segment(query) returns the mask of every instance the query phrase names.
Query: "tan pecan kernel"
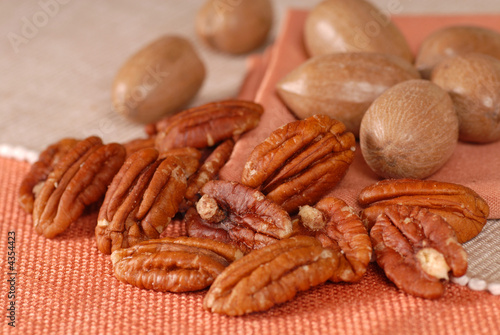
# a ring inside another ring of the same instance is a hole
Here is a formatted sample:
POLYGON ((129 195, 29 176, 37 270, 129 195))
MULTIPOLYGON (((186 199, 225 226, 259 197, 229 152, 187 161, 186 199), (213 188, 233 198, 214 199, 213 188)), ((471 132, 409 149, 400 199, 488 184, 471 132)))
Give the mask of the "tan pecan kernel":
POLYGON ((425 298, 438 298, 444 294, 444 286, 441 280, 447 280, 449 272, 458 277, 463 276, 467 269, 467 254, 456 238, 455 232, 443 218, 424 208, 413 206, 392 205, 385 208, 383 214, 378 217, 370 233, 377 261, 388 277, 398 288, 410 294, 425 298))
POLYGON ((469 188, 458 184, 428 180, 404 179, 390 179, 381 181, 367 187, 361 191, 358 200, 361 206, 365 206, 362 215, 363 222, 369 230, 379 215, 383 212, 385 207, 396 204, 403 205, 425 207, 431 212, 441 216, 450 224, 455 231, 459 242, 464 243, 477 235, 486 223, 489 213, 489 208, 486 202, 475 192, 469 188))
POLYGON ((108 254, 117 249, 131 246, 145 240, 159 238, 160 235, 176 214, 185 192, 187 177, 186 170, 196 170, 191 168, 186 168, 185 163, 182 159, 175 155, 168 155, 160 160, 158 151, 148 147, 129 156, 109 187, 99 213, 96 231, 97 246, 100 251, 108 254))
POLYGON ((145 241, 126 249, 117 249, 111 255, 115 276, 121 281, 137 287, 164 292, 185 292, 201 290, 211 285, 214 280, 229 264, 243 256, 239 249, 223 243, 211 240, 188 237, 166 238, 145 241))
POLYGON ((79 142, 61 158, 47 178, 34 202, 33 219, 35 230, 46 237, 52 238, 66 230, 70 224, 79 217, 87 206, 101 199, 114 176, 125 160, 125 150, 122 145, 114 143, 103 145, 101 139, 97 137, 90 137, 79 142))
MULTIPOLYGON (((198 213, 202 216, 201 220, 207 222, 206 229, 222 229, 228 232, 229 239, 243 250, 250 250, 260 248, 279 239, 288 238, 292 233, 292 222, 290 216, 278 205, 266 198, 261 192, 238 183, 218 180, 213 180, 206 183, 201 190, 202 197, 197 204, 198 213)), ((195 232, 188 230, 190 237, 195 232)), ((188 228, 193 225, 187 223, 188 228)), ((188 219, 193 217, 189 215, 188 219)))
POLYGON ((332 249, 338 259, 339 265, 330 280, 336 282, 340 281, 351 282, 359 281, 364 274, 370 261, 372 253, 372 246, 369 236, 358 215, 343 200, 332 197, 326 197, 319 201, 314 207, 306 206, 301 207, 299 214, 302 223, 308 228, 313 231, 314 236, 320 241, 324 247, 332 249))
POLYGON ((296 212, 300 206, 314 204, 328 192, 343 178, 354 158, 355 144, 355 139, 353 134, 346 131, 343 124, 324 115, 316 115, 306 119, 292 122, 276 130, 263 142, 255 147, 245 164, 241 179, 243 184, 259 189, 270 199, 281 205, 290 213, 296 212))
POLYGON ((306 236, 298 236, 286 239, 260 249, 255 250, 228 266, 216 279, 205 296, 203 304, 205 309, 217 313, 231 315, 241 315, 270 309, 274 306, 292 299, 299 291, 303 291, 323 283, 331 277, 337 265, 332 251, 323 247, 315 238, 306 236))
POLYGON ((202 148, 209 147, 232 137, 243 133, 256 127, 264 110, 261 105, 249 101, 235 100, 224 100, 226 101, 215 102, 192 108, 181 112, 158 122, 155 126, 157 132, 155 146, 160 152, 179 147, 189 147, 202 148))
POLYGON ((27 213, 31 214, 33 210, 34 199, 38 194, 42 186, 48 175, 63 156, 75 146, 78 140, 71 138, 65 138, 47 147, 39 156, 38 160, 31 166, 30 170, 22 180, 19 191, 19 202, 21 206, 27 213))

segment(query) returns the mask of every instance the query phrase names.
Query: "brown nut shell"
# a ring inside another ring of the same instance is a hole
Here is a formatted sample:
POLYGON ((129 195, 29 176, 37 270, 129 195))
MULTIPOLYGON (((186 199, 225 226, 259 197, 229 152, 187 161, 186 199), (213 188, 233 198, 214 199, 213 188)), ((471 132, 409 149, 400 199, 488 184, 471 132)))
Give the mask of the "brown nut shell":
POLYGON ((454 109, 453 103, 447 92, 429 81, 416 79, 403 82, 391 87, 375 100, 363 117, 360 130, 360 144, 362 154, 366 162, 373 171, 384 178, 414 178, 421 179, 430 176, 445 164, 452 154, 458 141, 458 118, 454 109))
POLYGON ((326 0, 315 6, 308 16, 304 28, 304 39, 307 51, 312 56, 341 52, 368 52, 385 53, 395 55, 413 63, 413 54, 404 36, 390 18, 369 2, 364 0, 326 0))
POLYGON ((429 35, 422 43, 420 47, 415 61, 415 65, 420 72, 423 78, 429 79, 434 67, 446 58, 461 54, 470 53, 470 52, 486 54, 495 58, 500 59, 500 33, 496 31, 486 28, 477 26, 457 25, 443 28, 429 35))
POLYGON ((212 312, 229 315, 242 315, 267 310, 276 305, 292 299, 298 292, 307 290, 326 281, 332 274, 336 267, 336 261, 331 250, 323 248, 319 242, 314 238, 306 236, 298 236, 282 240, 265 248, 254 251, 229 265, 216 279, 205 296, 203 304, 204 308, 212 312))
POLYGON ((196 94, 201 87, 205 77, 205 67, 190 42, 182 37, 166 35, 152 42, 144 47, 128 59, 117 73, 112 86, 112 100, 114 108, 118 113, 136 122, 143 123, 150 123, 158 120, 162 117, 180 111, 196 94))
POLYGON ((418 72, 409 62, 393 55, 361 52, 353 53, 336 53, 313 57, 295 69, 279 82, 277 86, 279 95, 298 118, 304 119, 315 114, 324 114, 345 124, 346 129, 358 137, 361 120, 364 114, 374 100, 387 89, 398 83, 408 80, 421 78, 418 72))
POLYGON ((273 15, 272 4, 270 0, 243 0, 231 1, 209 0, 199 9, 196 18, 196 31, 198 35, 205 43, 214 48, 221 51, 233 54, 239 54, 248 52, 254 50, 265 42, 273 23, 273 15))
POLYGON ((448 92, 452 98, 459 120, 459 139, 463 141, 486 143, 500 140, 500 60, 484 54, 469 53, 445 59, 435 67, 432 73, 432 81, 448 92))

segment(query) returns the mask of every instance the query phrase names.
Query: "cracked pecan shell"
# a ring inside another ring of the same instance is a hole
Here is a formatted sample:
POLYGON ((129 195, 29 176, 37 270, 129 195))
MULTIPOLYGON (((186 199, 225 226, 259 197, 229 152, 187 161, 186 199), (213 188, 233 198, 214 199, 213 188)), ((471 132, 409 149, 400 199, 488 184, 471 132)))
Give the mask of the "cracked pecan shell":
POLYGON ((263 112, 263 107, 256 103, 248 101, 238 100, 227 100, 223 101, 211 103, 189 109, 157 122, 153 131, 148 127, 150 134, 156 132, 155 147, 161 152, 174 148, 185 147, 203 148, 212 146, 225 140, 241 134, 256 127, 263 112))
POLYGON ((37 233, 46 237, 52 238, 66 230, 70 224, 80 217, 86 207, 99 200, 103 197, 109 184, 125 160, 125 150, 122 145, 115 143, 104 145, 99 137, 90 137, 79 142, 61 158, 47 178, 34 202, 33 217, 34 226, 37 233))
POLYGON ((206 183, 201 190, 202 196, 196 206, 200 219, 192 211, 185 219, 189 235, 201 237, 215 236, 236 245, 247 252, 251 250, 261 248, 278 240, 290 237, 292 233, 292 222, 289 214, 278 205, 268 199, 260 192, 256 190, 235 182, 217 180, 213 180, 206 183))
POLYGON ((320 242, 313 237, 303 236, 298 236, 285 239, 261 249, 255 250, 229 265, 216 279, 205 296, 203 304, 204 308, 212 312, 230 315, 239 315, 268 310, 274 306, 290 300, 300 291, 304 291, 323 283, 331 277, 337 265, 332 251, 322 247, 320 242))
POLYGON ((43 183, 47 178, 49 174, 62 157, 75 146, 78 140, 71 138, 65 138, 47 147, 39 156, 38 161, 37 161, 31 165, 30 170, 22 180, 19 190, 19 202, 21 206, 27 213, 31 214, 33 211, 34 200, 43 185, 43 183))
MULTIPOLYGON (((98 249, 102 252, 108 254, 117 249, 131 246, 145 240, 158 238, 168 224, 178 211, 179 205, 183 199, 186 188, 187 176, 186 170, 196 170, 191 167, 187 167, 182 159, 175 155, 168 155, 160 159, 157 149, 147 148, 134 153, 127 159, 109 187, 99 213, 97 226, 95 232, 98 249)), ((198 163, 194 158, 191 163, 198 163)))
POLYGON ((444 293, 444 286, 441 280, 448 280, 449 271, 458 278, 467 272, 467 254, 456 238, 455 232, 443 218, 438 215, 432 213, 427 209, 414 206, 406 206, 394 205, 385 208, 383 214, 379 216, 370 232, 377 262, 384 271, 389 279, 400 289, 412 295, 431 299, 441 297, 444 293))
POLYGON ((326 197, 319 201, 314 207, 308 206, 304 206, 300 208, 299 214, 302 224, 313 232, 315 237, 321 242, 324 247, 332 249, 338 260, 339 265, 330 280, 336 282, 340 281, 351 282, 359 281, 365 273, 372 255, 372 245, 368 234, 358 215, 343 200, 333 197, 326 197))
POLYGON ((362 219, 368 230, 373 226, 377 217, 383 212, 385 207, 396 204, 400 205, 417 206, 426 208, 431 212, 441 216, 448 222, 455 231, 459 242, 463 243, 478 235, 486 223, 489 213, 489 207, 485 200, 479 196, 476 192, 469 188, 458 184, 428 180, 406 179, 389 179, 378 182, 363 189, 359 194, 358 201, 361 206, 366 207, 362 213, 362 219))
POLYGON ((343 178, 354 158, 355 144, 354 134, 346 131, 345 127, 341 122, 332 119, 325 115, 316 115, 306 119, 292 122, 276 130, 263 142, 255 147, 248 159, 244 167, 241 180, 243 184, 261 190, 268 198, 281 205, 290 213, 296 212, 300 206, 314 204, 333 188, 343 178))
POLYGON ((112 253, 111 258, 115 275, 119 280, 137 287, 164 292, 187 292, 201 290, 211 285, 214 280, 229 264, 243 256, 239 249, 223 243, 207 239, 202 239, 187 237, 167 238, 144 241, 129 248, 116 250, 112 253))

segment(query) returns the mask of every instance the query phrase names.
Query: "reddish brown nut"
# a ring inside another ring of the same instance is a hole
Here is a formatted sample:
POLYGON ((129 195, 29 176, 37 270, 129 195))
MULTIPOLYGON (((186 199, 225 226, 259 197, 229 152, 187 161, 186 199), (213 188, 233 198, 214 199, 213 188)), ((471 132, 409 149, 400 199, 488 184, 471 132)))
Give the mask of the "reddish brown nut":
POLYGON ((325 247, 333 250, 338 260, 339 265, 330 280, 336 282, 340 281, 351 282, 359 281, 365 273, 371 258, 372 252, 372 246, 369 236, 358 215, 343 200, 332 197, 326 197, 321 200, 313 207, 307 205, 300 208, 299 215, 304 226, 313 231, 315 236, 322 244, 325 247))
POLYGON ((378 216, 382 213, 385 207, 396 204, 403 205, 424 207, 430 211, 443 217, 455 231, 459 242, 464 243, 477 235, 486 223, 489 213, 488 204, 475 192, 469 188, 458 184, 428 180, 406 179, 387 179, 366 187, 360 193, 358 201, 361 206, 368 207, 363 210, 362 217, 365 226, 370 230, 378 216))
MULTIPOLYGON (((161 152, 174 148, 185 147, 203 148, 212 146, 227 139, 245 132, 256 127, 263 112, 263 106, 249 101, 235 100, 226 100, 207 104, 189 109, 162 120, 157 123, 155 129, 157 133, 156 138, 155 147, 161 152)), ((152 133, 151 128, 148 132, 152 133)))
POLYGON ((171 238, 165 238, 145 241, 126 249, 119 249, 114 251, 111 256, 115 275, 119 280, 137 287, 164 292, 185 292, 201 290, 211 285, 214 280, 229 264, 243 256, 241 251, 229 245, 211 240, 185 237, 171 238))
POLYGON ((206 183, 201 190, 202 196, 196 206, 200 219, 193 213, 185 217, 189 235, 201 237, 216 236, 224 241, 229 240, 246 252, 250 250, 261 248, 278 240, 290 237, 292 233, 292 222, 290 216, 278 205, 268 199, 260 192, 256 190, 235 182, 213 180, 206 183))
POLYGON ((207 182, 216 178, 220 170, 228 160, 234 147, 234 142, 232 139, 228 139, 217 146, 214 150, 206 159, 196 172, 188 180, 188 184, 185 196, 185 201, 182 207, 186 208, 194 205, 199 198, 199 191, 207 182))
POLYGON ((245 165, 242 175, 242 183, 250 187, 258 188, 270 199, 279 204, 290 213, 296 212, 300 206, 314 204, 335 186, 343 178, 354 158, 355 144, 354 134, 345 131, 345 125, 324 115, 316 115, 304 120, 292 122, 276 130, 263 142, 256 147, 250 155, 245 165))
POLYGON ((39 156, 38 161, 33 164, 27 174, 23 179, 19 191, 19 202, 21 206, 27 213, 32 214, 34 201, 48 175, 63 156, 75 146, 78 140, 71 138, 66 138, 55 143, 46 148, 39 156))
POLYGON ((97 137, 91 137, 79 142, 55 165, 53 170, 48 176, 34 202, 33 217, 34 226, 37 233, 46 237, 52 238, 66 230, 70 224, 80 217, 86 207, 101 199, 106 191, 107 187, 125 160, 125 150, 122 145, 114 143, 103 145, 101 139, 97 137))
POLYGON ((298 236, 283 240, 259 250, 255 250, 228 266, 215 280, 205 297, 203 304, 204 308, 212 312, 230 315, 241 315, 270 309, 274 306, 292 299, 299 291, 303 291, 323 283, 331 277, 337 265, 336 260, 331 250, 322 247, 316 239, 306 236, 298 236))
POLYGON ((155 138, 153 135, 153 137, 134 139, 127 142, 123 144, 125 148, 127 153, 127 157, 136 152, 143 149, 148 148, 154 148, 155 142, 155 138))
POLYGON ((97 226, 95 231, 98 249, 102 252, 108 254, 117 249, 131 246, 145 240, 158 238, 177 212, 186 190, 186 167, 184 163, 178 156, 170 155, 162 159, 158 159, 159 154, 157 150, 149 148, 134 153, 127 159, 109 187, 99 213, 97 226))
POLYGON ((385 208, 384 213, 378 217, 370 233, 377 261, 384 270, 387 276, 399 289, 416 296, 433 299, 441 297, 444 292, 444 286, 441 280, 448 280, 449 271, 456 277, 465 275, 467 268, 467 254, 456 238, 455 232, 441 216, 432 213, 424 208, 394 205, 385 208))

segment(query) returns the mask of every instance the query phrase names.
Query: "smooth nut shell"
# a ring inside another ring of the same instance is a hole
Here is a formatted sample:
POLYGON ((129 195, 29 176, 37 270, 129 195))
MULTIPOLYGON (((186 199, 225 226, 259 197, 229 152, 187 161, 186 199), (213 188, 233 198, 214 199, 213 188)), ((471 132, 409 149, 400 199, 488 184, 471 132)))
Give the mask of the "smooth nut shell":
POLYGON ((134 121, 141 123, 151 123, 167 115, 175 113, 185 106, 196 94, 201 87, 205 77, 205 69, 204 65, 189 41, 181 37, 175 36, 164 36, 147 45, 130 58, 117 73, 112 88, 112 100, 114 108, 117 112, 134 121))
POLYGON ((255 49, 264 43, 272 26, 273 20, 273 12, 270 0, 241 0, 231 1, 209 0, 200 8, 196 18, 196 31, 198 35, 205 43, 214 48, 221 51, 233 54, 237 54, 246 53, 255 49))
POLYGON ((326 0, 317 5, 309 14, 306 20, 304 30, 304 39, 307 51, 310 56, 314 56, 339 52, 372 52, 392 54, 413 62, 413 54, 405 38, 399 29, 391 20, 372 4, 364 0, 326 0))
POLYGON ((436 66, 432 74, 432 81, 447 91, 453 100, 459 119, 459 140, 482 143, 492 142, 500 139, 500 60, 484 54, 469 53, 446 59, 436 66))
POLYGON ((365 114, 361 123, 360 134, 360 144, 363 157, 371 169, 380 176, 387 178, 411 178, 422 179, 431 175, 444 165, 453 152, 458 140, 458 118, 455 112, 452 101, 446 91, 429 81, 417 79, 404 82, 396 85, 386 91, 376 99, 365 114))
POLYGON ((422 43, 416 58, 415 65, 420 72, 423 78, 428 79, 431 77, 432 70, 435 66, 446 58, 461 54, 472 52, 486 54, 496 58, 500 59, 500 33, 486 28, 473 26, 450 26, 439 30, 428 36, 422 43))
POLYGON ((278 94, 298 118, 304 119, 316 114, 325 114, 344 123, 348 131, 352 132, 357 138, 362 117, 373 101, 388 88, 396 84, 407 80, 420 78, 418 71, 409 63, 403 59, 392 55, 373 53, 338 53, 313 57, 301 65, 290 73, 277 84, 278 94))

